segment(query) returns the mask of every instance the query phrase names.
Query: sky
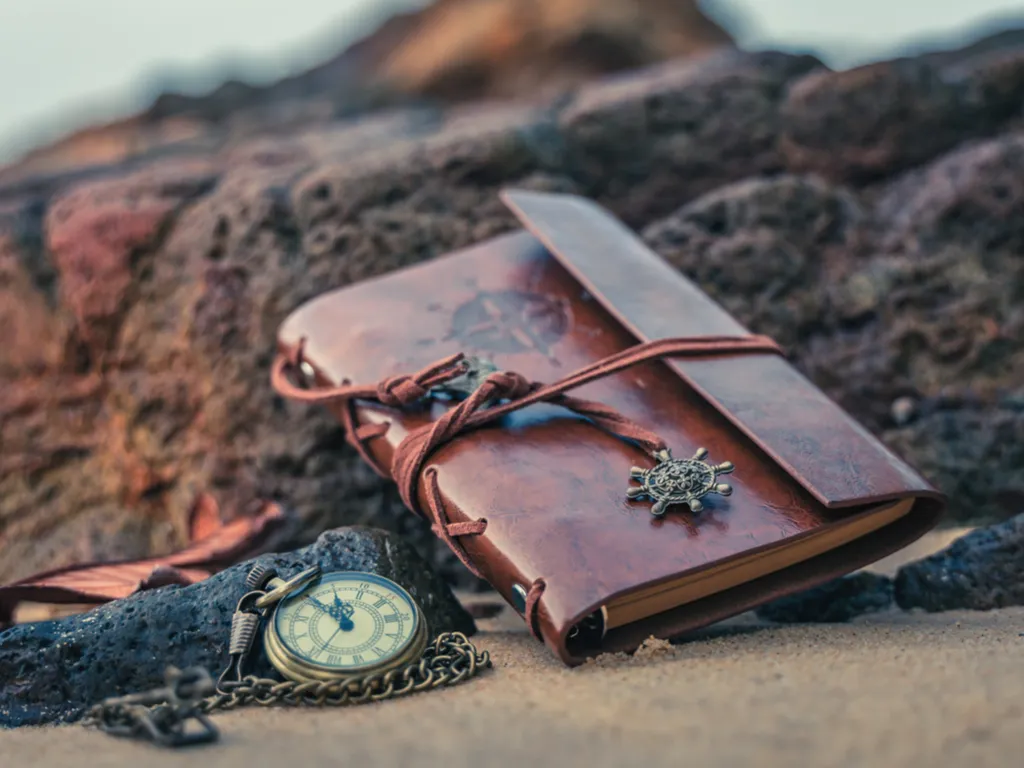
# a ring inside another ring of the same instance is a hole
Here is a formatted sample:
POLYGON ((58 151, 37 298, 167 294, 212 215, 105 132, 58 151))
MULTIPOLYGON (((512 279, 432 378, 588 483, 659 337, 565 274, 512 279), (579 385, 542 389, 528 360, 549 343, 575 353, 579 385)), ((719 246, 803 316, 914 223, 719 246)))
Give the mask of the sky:
MULTIPOLYGON (((424 6, 424 0, 0 0, 0 161, 11 159, 29 147, 52 139, 69 130, 137 110, 153 97, 160 84, 190 84, 200 91, 210 86, 203 78, 233 62, 246 62, 246 79, 272 79, 309 66, 372 28, 385 8, 424 6)), ((885 56, 906 43, 924 37, 940 39, 955 35, 968 25, 1013 14, 1024 20, 1024 0, 707 0, 708 7, 717 6, 744 20, 737 30, 741 45, 754 48, 813 49, 832 66, 843 67, 885 56)))

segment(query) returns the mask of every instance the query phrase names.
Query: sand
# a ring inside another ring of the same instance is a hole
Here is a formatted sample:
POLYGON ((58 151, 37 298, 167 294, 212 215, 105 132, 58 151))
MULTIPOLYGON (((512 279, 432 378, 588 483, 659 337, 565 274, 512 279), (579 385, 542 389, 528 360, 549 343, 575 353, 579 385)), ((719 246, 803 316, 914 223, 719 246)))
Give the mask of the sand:
POLYGON ((632 657, 604 657, 579 669, 565 669, 507 613, 484 622, 476 643, 492 653, 496 669, 458 688, 421 694, 399 701, 328 711, 259 709, 216 715, 223 737, 218 744, 174 753, 71 726, 0 732, 3 765, 62 766, 171 766, 193 764, 216 766, 446 766, 643 766, 928 767, 962 766, 1011 768, 1024 763, 1024 607, 984 613, 906 614, 894 611, 863 618, 846 625, 766 626, 746 615, 677 647, 658 643, 632 657))

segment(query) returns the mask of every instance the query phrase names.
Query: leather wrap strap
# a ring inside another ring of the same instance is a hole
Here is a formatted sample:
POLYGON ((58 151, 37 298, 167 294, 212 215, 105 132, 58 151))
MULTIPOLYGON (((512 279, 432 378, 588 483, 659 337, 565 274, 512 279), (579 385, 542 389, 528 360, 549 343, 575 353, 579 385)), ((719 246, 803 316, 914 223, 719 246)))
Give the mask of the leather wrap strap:
MULTIPOLYGON (((558 405, 587 418, 605 431, 637 444, 651 454, 667 448, 660 437, 606 405, 571 396, 570 390, 645 362, 672 357, 703 357, 745 354, 784 354, 778 344, 766 336, 748 335, 664 339, 641 343, 581 368, 551 384, 531 382, 515 372, 493 372, 472 393, 432 423, 411 432, 395 449, 389 473, 379 466, 365 443, 386 433, 388 424, 360 425, 356 419, 355 401, 372 401, 394 408, 410 407, 427 399, 431 390, 465 373, 466 362, 463 354, 448 356, 413 374, 390 377, 374 385, 355 385, 344 380, 340 385, 307 389, 293 384, 288 375, 302 367, 304 343, 276 359, 271 372, 271 384, 278 393, 289 399, 312 404, 339 404, 347 440, 380 475, 394 478, 405 506, 431 522, 432 528, 474 575, 482 576, 455 538, 484 533, 486 520, 450 524, 441 496, 435 468, 422 469, 432 453, 461 434, 539 402, 558 405), (421 471, 425 481, 427 512, 421 511, 416 497, 421 471)), ((537 579, 527 604, 527 623, 536 635, 536 613, 544 581, 537 579)))

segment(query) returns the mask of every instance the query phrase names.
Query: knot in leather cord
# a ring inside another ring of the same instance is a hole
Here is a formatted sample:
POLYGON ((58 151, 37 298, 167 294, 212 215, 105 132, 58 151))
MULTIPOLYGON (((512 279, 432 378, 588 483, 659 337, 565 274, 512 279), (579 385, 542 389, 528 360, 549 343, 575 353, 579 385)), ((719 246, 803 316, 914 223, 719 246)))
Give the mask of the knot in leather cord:
POLYGON ((412 375, 403 375, 391 377, 376 385, 354 385, 346 380, 339 385, 308 389, 292 382, 288 374, 300 371, 304 358, 305 339, 303 337, 293 348, 278 356, 271 367, 271 385, 278 394, 289 399, 310 404, 351 403, 356 400, 376 400, 390 407, 406 407, 426 398, 431 390, 463 374, 466 369, 465 356, 460 353, 445 358, 412 375))
POLYGON ((532 383, 520 374, 513 372, 502 371, 490 374, 481 385, 480 389, 484 390, 484 395, 480 398, 485 402, 496 399, 505 400, 516 400, 530 393, 536 385, 532 383))
POLYGON ((445 413, 431 424, 413 431, 396 447, 392 462, 391 474, 396 483, 403 502, 414 512, 423 516, 416 499, 416 491, 420 472, 425 461, 434 450, 467 429, 470 419, 481 411, 485 412, 494 401, 502 401, 507 405, 520 401, 541 387, 515 372, 501 371, 490 374, 470 396, 445 413))
POLYGON ((385 406, 398 408, 412 405, 425 398, 430 390, 410 376, 404 375, 390 378, 380 383, 377 388, 377 400, 385 406))

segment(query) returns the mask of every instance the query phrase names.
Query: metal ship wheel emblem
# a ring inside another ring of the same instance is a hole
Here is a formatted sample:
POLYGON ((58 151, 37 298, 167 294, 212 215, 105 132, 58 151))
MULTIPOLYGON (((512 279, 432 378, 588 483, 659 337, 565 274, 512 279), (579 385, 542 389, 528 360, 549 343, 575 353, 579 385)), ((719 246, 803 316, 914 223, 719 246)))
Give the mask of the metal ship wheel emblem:
POLYGON ((630 500, 645 498, 655 501, 650 513, 657 517, 663 516, 671 504, 687 504, 692 512, 700 512, 704 507, 701 499, 712 492, 725 496, 732 494, 732 486, 718 482, 719 475, 731 473, 734 469, 732 462, 725 462, 715 465, 703 461, 709 451, 700 447, 691 459, 673 459, 669 450, 663 450, 654 454, 657 464, 649 469, 631 467, 631 478, 640 482, 639 486, 628 487, 627 496, 630 500))

